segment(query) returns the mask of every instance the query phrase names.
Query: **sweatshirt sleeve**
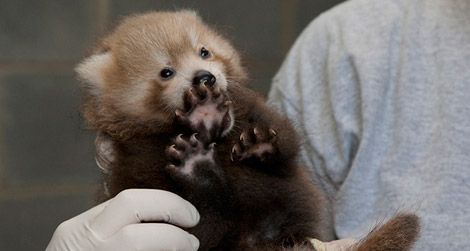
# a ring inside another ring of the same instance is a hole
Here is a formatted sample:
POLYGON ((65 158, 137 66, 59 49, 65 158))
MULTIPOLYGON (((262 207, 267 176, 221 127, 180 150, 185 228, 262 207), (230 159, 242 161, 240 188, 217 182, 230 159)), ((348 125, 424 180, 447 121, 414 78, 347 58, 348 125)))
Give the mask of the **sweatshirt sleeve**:
POLYGON ((268 102, 290 118, 303 140, 301 154, 301 160, 308 168, 314 181, 322 186, 329 198, 333 199, 347 176, 355 155, 357 147, 360 141, 361 117, 361 93, 359 80, 355 70, 354 57, 348 54, 346 46, 342 43, 341 24, 331 15, 322 15, 311 23, 303 32, 295 43, 277 74, 273 79, 268 102))

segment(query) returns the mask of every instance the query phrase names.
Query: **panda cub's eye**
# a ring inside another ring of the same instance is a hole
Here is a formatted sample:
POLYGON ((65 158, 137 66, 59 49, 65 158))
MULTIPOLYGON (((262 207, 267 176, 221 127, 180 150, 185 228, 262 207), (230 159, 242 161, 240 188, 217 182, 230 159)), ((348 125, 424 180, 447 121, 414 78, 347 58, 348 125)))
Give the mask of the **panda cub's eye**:
POLYGON ((173 69, 169 68, 165 68, 163 69, 162 69, 160 73, 160 77, 164 80, 167 80, 171 78, 175 73, 175 71, 173 69))
POLYGON ((205 59, 210 57, 210 52, 204 47, 203 46, 200 50, 199 55, 200 53, 201 58, 205 59))

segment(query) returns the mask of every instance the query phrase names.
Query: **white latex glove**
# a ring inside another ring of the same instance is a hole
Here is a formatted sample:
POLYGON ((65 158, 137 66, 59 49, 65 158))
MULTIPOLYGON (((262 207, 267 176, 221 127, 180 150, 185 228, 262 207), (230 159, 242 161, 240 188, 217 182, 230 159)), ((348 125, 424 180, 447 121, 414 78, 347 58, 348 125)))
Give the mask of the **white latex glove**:
POLYGON ((316 251, 344 251, 349 250, 350 247, 357 243, 357 240, 353 239, 342 239, 329 242, 322 242, 316 239, 311 239, 311 243, 312 243, 316 251))
POLYGON ((67 250, 74 251, 103 251, 134 250, 144 251, 148 250, 157 251, 162 250, 189 251, 198 250, 199 242, 196 237, 178 227, 191 227, 197 224, 200 217, 195 207, 177 195, 166 191, 147 189, 129 189, 120 193, 115 197, 79 215, 60 224, 55 231, 46 251, 63 251, 67 250), (152 221, 165 222, 167 223, 140 223, 143 221, 147 222, 152 221))

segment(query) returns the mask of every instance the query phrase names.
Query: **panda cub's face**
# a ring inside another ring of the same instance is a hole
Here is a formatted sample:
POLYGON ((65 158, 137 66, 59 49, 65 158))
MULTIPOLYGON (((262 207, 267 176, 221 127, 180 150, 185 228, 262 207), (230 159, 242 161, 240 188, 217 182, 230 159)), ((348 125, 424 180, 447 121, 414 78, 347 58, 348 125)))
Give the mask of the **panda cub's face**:
POLYGON ((241 65, 238 54, 228 42, 205 24, 201 20, 194 12, 186 11, 178 12, 155 12, 127 18, 108 36, 104 39, 95 54, 85 59, 76 69, 79 75, 87 84, 89 93, 99 99, 100 105, 113 109, 116 113, 135 118, 157 119, 166 117, 177 109, 183 109, 183 94, 194 85, 205 83, 216 85, 223 91, 233 82, 238 82, 244 79, 246 75, 241 65))

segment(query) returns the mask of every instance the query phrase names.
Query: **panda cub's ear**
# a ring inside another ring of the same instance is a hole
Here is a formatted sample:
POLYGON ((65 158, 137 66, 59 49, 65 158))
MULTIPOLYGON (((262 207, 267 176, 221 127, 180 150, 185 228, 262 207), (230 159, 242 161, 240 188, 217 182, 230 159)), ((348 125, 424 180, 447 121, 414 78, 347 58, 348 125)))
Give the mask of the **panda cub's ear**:
POLYGON ((105 80, 104 76, 105 70, 109 68, 112 64, 113 58, 111 50, 107 50, 100 53, 94 54, 84 59, 75 69, 80 79, 87 84, 93 94, 99 94, 103 88, 105 80))

